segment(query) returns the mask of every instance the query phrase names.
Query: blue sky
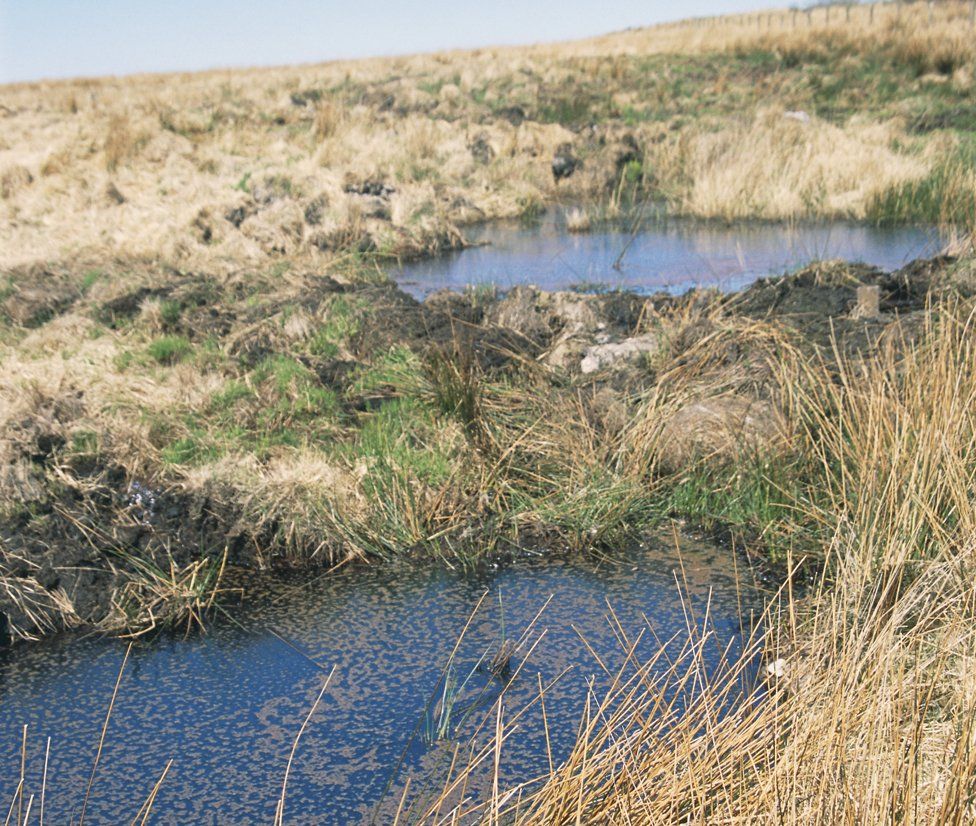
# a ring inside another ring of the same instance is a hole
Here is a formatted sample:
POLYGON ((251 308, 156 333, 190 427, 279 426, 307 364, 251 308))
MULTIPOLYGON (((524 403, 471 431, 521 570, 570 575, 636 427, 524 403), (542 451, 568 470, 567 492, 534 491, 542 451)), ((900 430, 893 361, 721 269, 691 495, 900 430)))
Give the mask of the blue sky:
POLYGON ((689 16, 719 14, 782 5, 782 0, 689 0, 679 4, 657 0, 432 0, 420 3, 385 0, 57 0, 0 0, 0 83, 45 78, 300 63, 352 57, 401 54, 439 49, 561 40, 689 16))

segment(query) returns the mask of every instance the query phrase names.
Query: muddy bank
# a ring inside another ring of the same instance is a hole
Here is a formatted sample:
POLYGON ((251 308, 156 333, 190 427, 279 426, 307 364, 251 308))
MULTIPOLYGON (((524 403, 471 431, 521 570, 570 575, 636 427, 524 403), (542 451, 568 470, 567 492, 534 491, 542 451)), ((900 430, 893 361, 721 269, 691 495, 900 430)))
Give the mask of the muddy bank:
MULTIPOLYGON (((699 517, 665 491, 672 482, 751 458, 785 456, 792 450, 785 369, 799 360, 902 346, 925 324, 928 296, 976 294, 976 269, 972 261, 938 257, 892 272, 841 263, 819 264, 783 278, 763 279, 734 296, 703 290, 671 295, 547 293, 523 285, 508 292, 436 293, 420 303, 387 282, 365 283, 311 273, 218 277, 159 270, 132 262, 99 270, 31 269, 6 273, 0 392, 6 402, 0 446, 0 610, 6 639, 29 639, 77 625, 131 631, 196 619, 213 602, 222 566, 323 566, 408 552, 467 564, 524 549, 611 547, 667 517, 699 517)), ((744 524, 730 535, 762 547, 744 524)))

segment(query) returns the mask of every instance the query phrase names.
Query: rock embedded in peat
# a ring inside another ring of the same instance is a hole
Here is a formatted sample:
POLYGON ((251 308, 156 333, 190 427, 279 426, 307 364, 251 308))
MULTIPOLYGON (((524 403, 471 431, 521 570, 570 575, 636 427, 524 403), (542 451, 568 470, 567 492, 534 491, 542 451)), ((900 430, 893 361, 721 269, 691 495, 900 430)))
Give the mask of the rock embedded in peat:
POLYGON ((777 411, 770 402, 733 392, 689 402, 670 415, 663 425, 658 442, 658 457, 664 468, 675 469, 687 467, 700 460, 719 461, 733 460, 744 455, 769 455, 783 439, 784 429, 777 411))
POLYGON ((557 184, 560 180, 570 178, 582 164, 582 163, 575 155, 571 144, 565 143, 558 147, 553 157, 551 164, 551 168, 554 180, 557 184))
POLYGON ((580 369, 583 374, 590 374, 602 369, 607 369, 618 363, 631 363, 638 360, 642 357, 656 353, 660 349, 661 343, 659 337, 653 334, 646 334, 639 336, 628 338, 618 342, 609 342, 597 344, 587 348, 580 363, 580 369))

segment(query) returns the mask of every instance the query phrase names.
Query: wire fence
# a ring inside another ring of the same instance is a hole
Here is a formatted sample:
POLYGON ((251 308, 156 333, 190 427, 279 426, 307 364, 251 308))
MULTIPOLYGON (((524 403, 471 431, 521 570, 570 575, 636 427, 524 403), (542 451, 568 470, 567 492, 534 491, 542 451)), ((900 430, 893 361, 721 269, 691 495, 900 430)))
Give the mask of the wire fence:
POLYGON ((887 2, 861 3, 819 3, 798 7, 738 15, 690 18, 676 22, 674 26, 708 27, 733 25, 760 31, 857 23, 872 25, 899 21, 910 16, 916 21, 932 25, 949 22, 964 24, 976 28, 976 0, 887 0, 887 2))

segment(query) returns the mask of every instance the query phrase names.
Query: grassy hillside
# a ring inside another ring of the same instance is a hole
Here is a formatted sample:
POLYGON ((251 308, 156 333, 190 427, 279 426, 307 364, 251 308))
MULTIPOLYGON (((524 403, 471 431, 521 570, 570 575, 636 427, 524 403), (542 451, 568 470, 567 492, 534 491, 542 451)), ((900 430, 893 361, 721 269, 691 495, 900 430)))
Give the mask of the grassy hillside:
MULTIPOLYGON (((742 698, 739 665, 705 682, 694 643, 659 680, 627 654, 607 698, 595 698, 572 757, 530 788, 496 789, 480 814, 489 822, 966 823, 975 819, 973 719, 976 378, 972 348, 976 265, 964 242, 976 223, 976 42, 967 3, 784 11, 623 32, 577 43, 300 67, 20 85, 0 88, 0 612, 6 637, 23 641, 75 626, 138 634, 169 623, 199 622, 215 602, 224 565, 330 566, 412 552, 420 564, 473 564, 529 548, 612 549, 675 517, 790 571, 753 644, 765 675, 757 695, 742 698), (459 246, 468 222, 538 214, 548 203, 572 203, 596 220, 648 199, 666 202, 674 212, 717 218, 828 218, 937 222, 959 234, 957 253, 888 273, 839 261, 758 283, 734 297, 699 290, 682 297, 474 290, 415 302, 384 278, 382 261, 459 246), (858 288, 876 286, 880 312, 865 310, 858 288), (573 174, 554 181, 553 159, 573 174)), ((465 779, 496 760, 496 740, 457 760, 439 801, 416 819, 461 820, 465 779)))
POLYGON ((854 8, 795 15, 789 12, 634 30, 579 43, 295 67, 18 85, 0 88, 4 128, 0 148, 0 266, 67 259, 135 256, 206 268, 305 256, 315 259, 355 249, 394 255, 426 252, 459 243, 456 227, 472 221, 531 213, 555 199, 587 202, 600 211, 617 208, 635 195, 663 198, 677 211, 701 216, 778 218, 843 217, 973 224, 974 49, 968 4, 936 3, 931 24, 924 4, 854 8), (564 145, 584 166, 557 187, 549 170, 553 155, 564 145))

